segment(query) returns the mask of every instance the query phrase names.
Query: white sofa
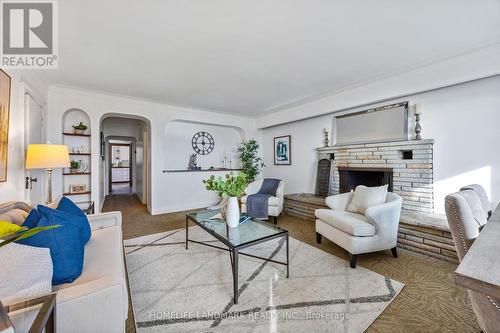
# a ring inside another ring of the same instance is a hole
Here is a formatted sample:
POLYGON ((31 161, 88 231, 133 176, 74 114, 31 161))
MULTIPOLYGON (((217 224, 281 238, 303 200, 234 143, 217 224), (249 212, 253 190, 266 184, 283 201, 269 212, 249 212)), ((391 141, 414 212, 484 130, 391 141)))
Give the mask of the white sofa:
MULTIPOLYGON (((52 291, 57 292, 57 312, 56 316, 58 332, 96 333, 101 332, 125 332, 125 322, 128 316, 128 296, 123 249, 122 231, 121 227, 122 217, 120 212, 111 212, 88 216, 92 231, 92 235, 85 248, 85 253, 83 269, 81 276, 71 283, 54 286, 52 291)), ((17 332, 25 332, 30 325, 29 318, 35 316, 29 314, 27 310, 21 310, 14 313, 11 317, 17 332)))
POLYGON ((391 249, 393 256, 397 258, 397 253, 396 249, 398 228, 402 203, 402 198, 394 193, 388 192, 386 198, 386 202, 382 204, 368 207, 364 215, 347 211, 347 207, 351 201, 353 193, 347 193, 330 196, 325 199, 326 205, 331 209, 318 209, 315 211, 316 221, 316 228, 317 242, 321 244, 321 236, 325 237, 349 252, 351 256, 350 265, 352 268, 356 268, 357 255, 360 254, 391 249))
MULTIPOLYGON (((283 210, 284 198, 284 183, 282 180, 278 186, 276 193, 276 196, 269 198, 268 203, 268 216, 274 218, 274 224, 277 224, 278 217, 283 210)), ((246 213, 247 209, 246 202, 249 195, 256 194, 260 189, 264 180, 262 179, 253 182, 249 184, 245 190, 246 195, 241 198, 241 208, 243 213, 246 213)))

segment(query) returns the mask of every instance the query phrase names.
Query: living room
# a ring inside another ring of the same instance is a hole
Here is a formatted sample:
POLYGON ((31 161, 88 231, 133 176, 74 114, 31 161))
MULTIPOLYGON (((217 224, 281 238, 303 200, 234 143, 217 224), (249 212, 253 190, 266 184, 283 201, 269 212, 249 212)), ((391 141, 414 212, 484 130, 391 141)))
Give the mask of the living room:
POLYGON ((235 332, 307 332, 500 332, 500 265, 498 241, 500 233, 500 157, 497 152, 500 93, 500 3, 494 0, 372 3, 321 1, 251 3, 246 1, 186 2, 167 1, 149 3, 45 0, 38 3, 2 1, 2 60, 0 70, 0 332, 235 332))

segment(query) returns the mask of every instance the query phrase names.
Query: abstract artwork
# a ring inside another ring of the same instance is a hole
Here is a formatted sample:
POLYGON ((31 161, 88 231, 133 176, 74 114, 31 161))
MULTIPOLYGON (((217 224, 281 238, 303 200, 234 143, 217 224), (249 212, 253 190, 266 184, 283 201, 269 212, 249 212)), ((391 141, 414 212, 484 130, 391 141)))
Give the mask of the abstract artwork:
POLYGON ((4 72, 0 69, 0 182, 5 182, 7 179, 7 173, 8 143, 9 117, 10 105, 10 88, 11 80, 9 76, 4 72))
POLYGON ((291 165, 291 135, 276 137, 274 139, 274 165, 291 165))

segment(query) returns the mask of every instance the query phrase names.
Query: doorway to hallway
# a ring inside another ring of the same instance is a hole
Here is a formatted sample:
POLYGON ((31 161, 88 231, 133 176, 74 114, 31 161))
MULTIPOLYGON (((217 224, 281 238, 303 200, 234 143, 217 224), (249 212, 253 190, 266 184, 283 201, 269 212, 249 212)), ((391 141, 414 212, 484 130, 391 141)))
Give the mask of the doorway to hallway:
POLYGON ((133 175, 132 143, 125 144, 121 143, 109 143, 109 148, 108 150, 110 155, 108 160, 109 164, 109 194, 129 194, 133 193, 133 180, 132 173, 133 175))

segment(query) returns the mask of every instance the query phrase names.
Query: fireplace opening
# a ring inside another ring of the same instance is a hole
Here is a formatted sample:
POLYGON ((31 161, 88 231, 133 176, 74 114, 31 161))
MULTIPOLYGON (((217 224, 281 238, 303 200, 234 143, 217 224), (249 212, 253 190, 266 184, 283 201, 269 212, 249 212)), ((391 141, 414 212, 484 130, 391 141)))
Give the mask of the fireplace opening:
POLYGON ((353 191, 358 185, 364 185, 370 187, 377 186, 388 185, 388 190, 392 191, 393 183, 393 173, 392 169, 386 168, 381 169, 375 168, 339 168, 339 192, 344 193, 353 191))

